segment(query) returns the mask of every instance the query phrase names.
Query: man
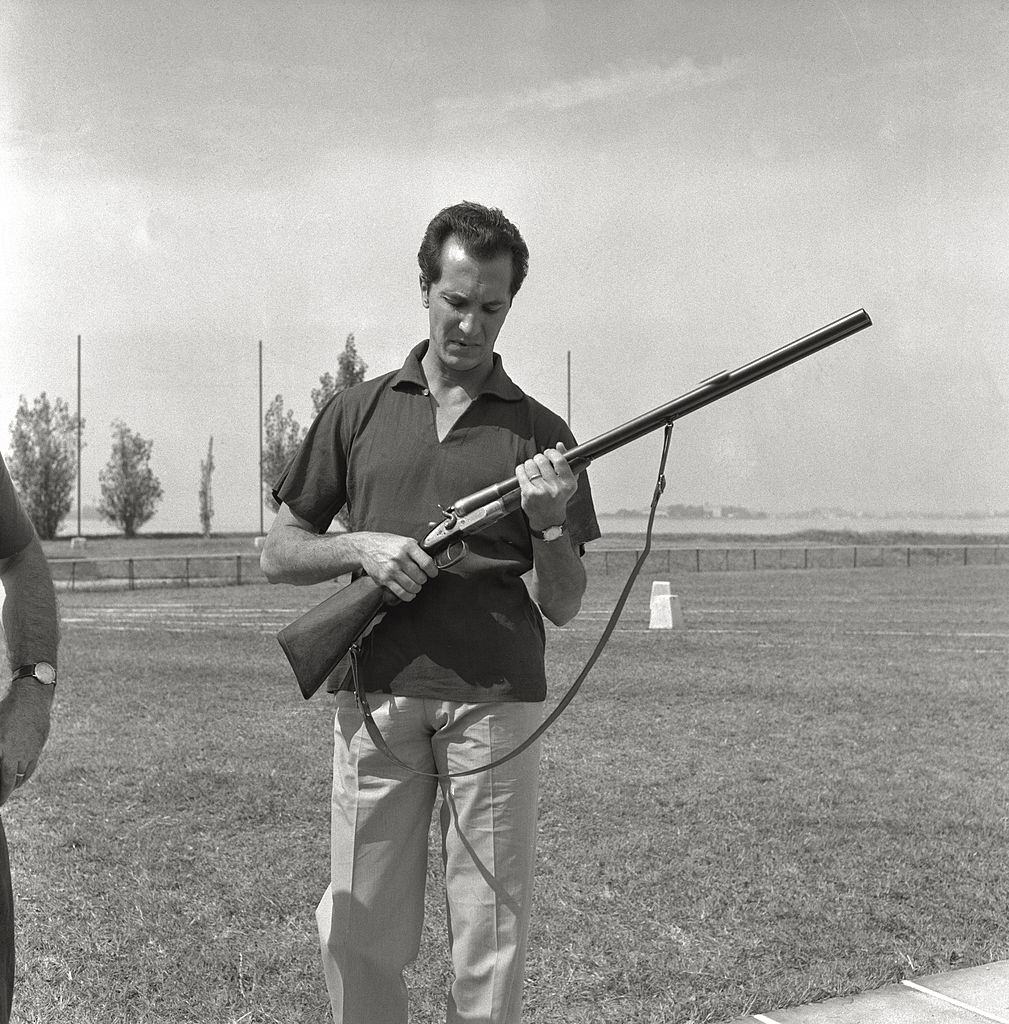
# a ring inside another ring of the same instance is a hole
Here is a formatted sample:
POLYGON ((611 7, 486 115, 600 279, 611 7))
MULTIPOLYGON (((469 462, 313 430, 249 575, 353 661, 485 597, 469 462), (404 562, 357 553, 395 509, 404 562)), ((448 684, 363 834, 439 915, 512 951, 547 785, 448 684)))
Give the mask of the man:
POLYGON ((325 971, 335 1024, 406 1024, 408 1010, 402 971, 417 955, 422 930, 428 832, 438 784, 442 787, 441 827, 446 878, 449 937, 455 974, 449 997, 448 1022, 512 1024, 519 1021, 533 873, 539 752, 536 744, 498 768, 456 779, 446 775, 482 766, 519 746, 541 721, 545 686, 543 614, 559 626, 577 614, 587 580, 580 559, 583 544, 599 536, 587 478, 574 476, 563 454, 575 442, 563 420, 523 393, 506 374, 494 346, 526 272, 529 252, 518 231, 499 211, 465 202, 442 211, 430 222, 419 253, 421 301, 428 311, 430 338, 414 348, 401 369, 344 391, 323 409, 273 492, 281 506, 263 549, 262 566, 271 581, 308 585, 363 570, 397 599, 364 642, 359 661, 360 681, 381 732, 395 756, 427 776, 407 771, 377 750, 364 727, 349 678, 337 683, 333 795, 331 883, 317 910, 325 971), (471 539, 465 559, 441 571, 418 543, 443 504, 515 474, 520 482, 521 508, 471 539), (326 534, 332 518, 346 505, 351 531, 326 534))
MULTIPOLYGON (((55 689, 58 636, 58 615, 52 579, 36 533, 21 504, 2 458, 0 458, 0 575, 4 596, 2 621, 13 678, 8 692, 0 703, 0 806, 32 776, 50 728, 50 710, 55 689)), ((3 825, 0 818, 0 1024, 6 1024, 10 1017, 14 975, 14 913, 9 856, 3 825)))

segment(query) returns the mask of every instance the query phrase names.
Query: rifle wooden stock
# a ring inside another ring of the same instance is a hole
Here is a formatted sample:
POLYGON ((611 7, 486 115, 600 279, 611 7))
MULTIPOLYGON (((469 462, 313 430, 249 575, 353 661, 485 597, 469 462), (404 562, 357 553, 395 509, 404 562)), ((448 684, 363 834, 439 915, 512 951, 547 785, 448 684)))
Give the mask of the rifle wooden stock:
MULTIPOLYGON (((864 310, 859 310, 737 369, 716 374, 678 398, 568 451, 568 460, 576 471, 584 469, 591 461, 649 433, 871 325, 871 320, 864 310)), ((359 577, 278 632, 278 639, 292 667, 305 700, 311 697, 347 654, 391 596, 367 576, 359 577)), ((452 522, 467 515, 478 521, 487 507, 494 504, 497 517, 518 506, 518 481, 515 476, 457 500, 446 514, 451 523, 441 525, 421 546, 434 557, 468 534, 464 531, 453 532, 452 522)), ((467 528, 472 533, 496 519, 490 517, 467 528)))
POLYGON ((379 612, 387 600, 387 592, 366 575, 355 579, 281 630, 276 636, 293 670, 303 696, 307 700, 313 695, 346 655, 350 648, 379 612))

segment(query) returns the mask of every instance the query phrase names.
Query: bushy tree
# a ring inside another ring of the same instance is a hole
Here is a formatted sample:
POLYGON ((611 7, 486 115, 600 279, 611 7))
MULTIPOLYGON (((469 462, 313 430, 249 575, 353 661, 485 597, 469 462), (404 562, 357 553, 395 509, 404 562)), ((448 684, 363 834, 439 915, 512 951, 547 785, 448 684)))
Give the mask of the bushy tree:
POLYGON ((213 436, 209 440, 207 456, 206 460, 200 462, 199 513, 203 536, 209 537, 211 530, 211 522, 214 514, 212 494, 212 476, 215 466, 213 458, 213 436))
POLYGON ((128 538, 134 537, 138 528, 152 517, 163 495, 159 480, 155 477, 150 464, 153 446, 153 441, 136 434, 121 420, 116 420, 112 425, 113 442, 110 460, 99 476, 101 495, 98 511, 121 529, 128 538))
POLYGON ((364 380, 367 366, 357 352, 354 335, 350 333, 346 338, 343 352, 339 356, 337 362, 337 372, 335 377, 327 371, 319 378, 321 386, 312 389, 311 395, 315 414, 319 413, 324 405, 335 395, 364 380))
POLYGON ((12 446, 8 464, 9 471, 20 492, 22 501, 39 537, 48 540, 56 536, 60 525, 72 507, 77 465, 76 435, 77 431, 77 416, 70 413, 67 403, 58 397, 51 403, 43 391, 30 408, 24 394, 20 398, 15 418, 10 427, 12 446))
POLYGON ((283 396, 278 393, 269 405, 264 415, 264 430, 262 464, 264 491, 264 499, 268 507, 275 512, 279 507, 272 494, 272 487, 280 477, 303 439, 306 432, 295 418, 292 410, 285 410, 283 396))

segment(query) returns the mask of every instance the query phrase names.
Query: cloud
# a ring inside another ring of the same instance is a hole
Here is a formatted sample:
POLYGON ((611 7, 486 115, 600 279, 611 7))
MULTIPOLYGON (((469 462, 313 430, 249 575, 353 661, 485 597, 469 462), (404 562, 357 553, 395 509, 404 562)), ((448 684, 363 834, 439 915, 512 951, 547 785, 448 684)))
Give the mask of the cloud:
POLYGON ((584 77, 572 80, 556 80, 511 93, 453 97, 444 97, 437 102, 438 109, 447 117, 463 117, 494 110, 500 115, 522 112, 560 112, 593 105, 651 99, 719 84, 738 77, 746 71, 748 66, 744 61, 734 59, 710 66, 699 66, 691 58, 685 58, 667 67, 651 65, 629 70, 612 69, 605 75, 584 77))

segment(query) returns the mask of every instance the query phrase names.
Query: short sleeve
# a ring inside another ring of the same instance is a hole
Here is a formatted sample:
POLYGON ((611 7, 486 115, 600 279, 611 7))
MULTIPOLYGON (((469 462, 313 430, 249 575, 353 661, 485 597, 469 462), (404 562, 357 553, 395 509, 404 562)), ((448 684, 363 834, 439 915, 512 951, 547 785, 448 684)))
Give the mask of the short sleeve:
POLYGON ((2 456, 0 456, 0 558, 8 558, 25 549, 35 537, 34 528, 19 498, 2 456))
POLYGON ((344 423, 345 407, 342 394, 338 394, 325 405, 309 428, 305 438, 273 487, 273 496, 279 503, 286 504, 297 516, 308 521, 321 532, 325 532, 347 501, 347 453, 344 437, 346 432, 344 423))

